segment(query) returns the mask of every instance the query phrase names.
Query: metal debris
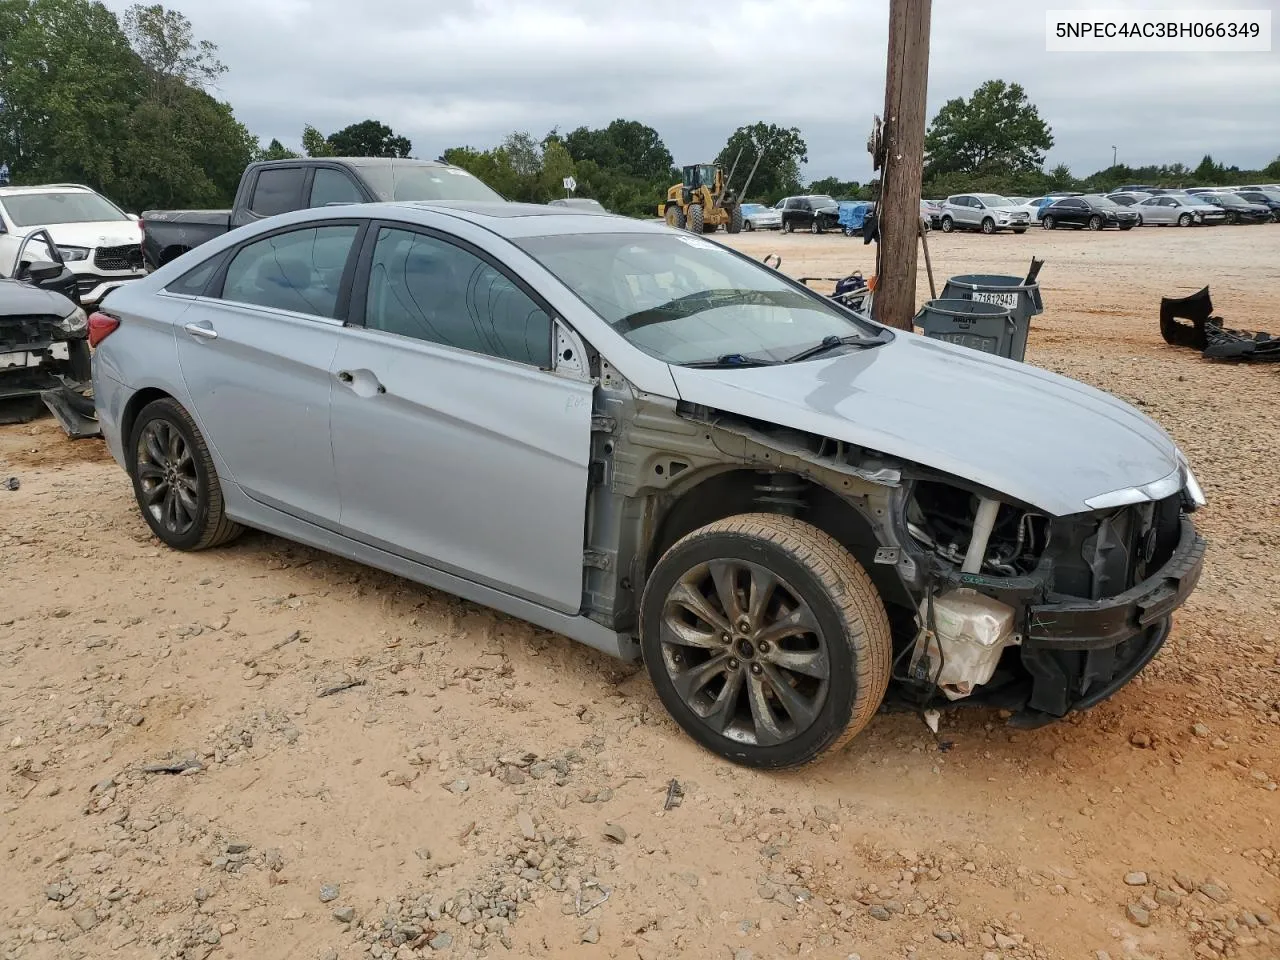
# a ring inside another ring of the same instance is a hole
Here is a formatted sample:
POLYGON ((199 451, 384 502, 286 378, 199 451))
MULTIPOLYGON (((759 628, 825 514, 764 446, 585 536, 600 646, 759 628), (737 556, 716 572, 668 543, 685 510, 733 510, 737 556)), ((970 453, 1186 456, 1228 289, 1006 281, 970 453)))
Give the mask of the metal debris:
POLYGON ((668 811, 681 804, 684 796, 684 791, 677 779, 673 778, 669 781, 666 797, 664 804, 664 811, 668 811))

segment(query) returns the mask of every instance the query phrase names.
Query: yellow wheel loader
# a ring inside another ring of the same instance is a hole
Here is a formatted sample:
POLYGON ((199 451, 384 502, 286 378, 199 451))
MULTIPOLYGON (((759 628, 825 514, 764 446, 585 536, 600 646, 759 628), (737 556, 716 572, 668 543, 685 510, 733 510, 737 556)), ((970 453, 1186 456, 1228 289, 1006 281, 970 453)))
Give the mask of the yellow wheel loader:
POLYGON ((741 192, 731 192, 729 188, 742 153, 741 149, 727 178, 721 168, 713 163, 684 166, 682 182, 674 185, 668 190, 666 200, 658 206, 658 214, 663 217, 668 225, 695 233, 713 233, 723 224, 728 233, 739 233, 743 227, 741 203, 762 156, 758 154, 741 192))

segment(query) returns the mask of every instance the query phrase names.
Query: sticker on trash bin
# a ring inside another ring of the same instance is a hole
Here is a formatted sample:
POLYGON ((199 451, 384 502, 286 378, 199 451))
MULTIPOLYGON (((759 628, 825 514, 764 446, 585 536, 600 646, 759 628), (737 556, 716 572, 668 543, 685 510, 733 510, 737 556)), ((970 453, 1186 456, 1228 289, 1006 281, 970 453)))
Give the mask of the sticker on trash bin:
POLYGON ((972 296, 972 301, 987 303, 1004 306, 1010 309, 1016 309, 1018 302, 1018 294, 1014 293, 1003 293, 983 292, 975 291, 972 296))

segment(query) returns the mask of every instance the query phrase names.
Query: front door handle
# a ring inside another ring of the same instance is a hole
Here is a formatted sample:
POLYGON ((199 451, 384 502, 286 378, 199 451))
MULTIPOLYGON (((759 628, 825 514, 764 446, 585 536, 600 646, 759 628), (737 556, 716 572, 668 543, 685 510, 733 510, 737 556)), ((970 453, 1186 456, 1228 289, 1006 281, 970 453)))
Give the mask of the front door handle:
POLYGON ((184 329, 187 333, 196 338, 210 340, 217 339, 218 334, 214 328, 206 321, 198 321, 185 324, 184 329))
POLYGON ((349 384, 353 382, 353 376, 351 372, 344 370, 337 372, 337 377, 340 382, 349 384))

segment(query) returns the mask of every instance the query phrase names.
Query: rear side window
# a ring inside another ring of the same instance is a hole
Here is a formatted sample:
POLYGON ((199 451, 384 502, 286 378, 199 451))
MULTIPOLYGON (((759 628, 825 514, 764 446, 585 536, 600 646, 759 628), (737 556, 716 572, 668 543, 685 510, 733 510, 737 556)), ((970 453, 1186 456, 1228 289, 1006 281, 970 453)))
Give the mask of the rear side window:
POLYGON ((250 211, 261 217, 267 217, 299 209, 304 173, 303 168, 270 168, 261 170, 258 175, 250 205, 250 211))
POLYGON ((348 175, 338 170, 327 168, 319 168, 314 171, 309 207, 321 207, 329 204, 356 203, 364 203, 364 198, 355 184, 348 175))
POLYGON ((358 229, 356 225, 336 225, 300 229, 274 235, 241 248, 228 265, 221 299, 330 318, 335 317, 344 272, 358 229))
POLYGON ((550 367, 551 318, 506 275, 473 253, 436 237, 403 230, 385 228, 380 231, 373 252, 366 303, 365 327, 482 354, 545 368, 550 367))
POLYGON ((225 253, 209 258, 203 263, 190 270, 165 288, 167 292, 188 296, 199 296, 203 295, 212 279, 225 259, 225 253))

